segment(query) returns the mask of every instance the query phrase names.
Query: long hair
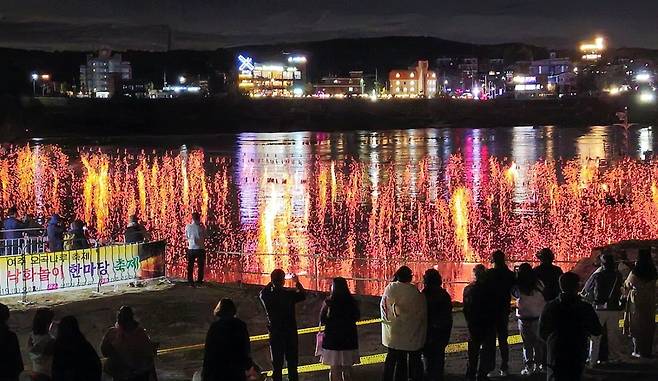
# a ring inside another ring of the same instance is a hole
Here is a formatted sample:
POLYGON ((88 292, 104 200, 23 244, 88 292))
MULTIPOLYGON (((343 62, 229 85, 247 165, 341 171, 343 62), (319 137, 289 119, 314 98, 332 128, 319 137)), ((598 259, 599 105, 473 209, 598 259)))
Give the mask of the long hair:
POLYGON ((352 301, 353 297, 349 289, 346 279, 342 277, 333 278, 331 291, 328 299, 334 301, 352 301))
POLYGON ((639 250, 637 260, 634 268, 631 272, 639 278, 644 281, 648 281, 655 280, 658 278, 656 267, 652 259, 651 253, 651 249, 645 248, 639 250))
POLYGON ((48 334, 50 326, 54 318, 54 311, 50 308, 38 308, 33 319, 32 329, 32 333, 36 335, 44 335, 48 334))
POLYGON ((517 284, 519 289, 523 294, 527 295, 531 294, 535 290, 537 290, 538 279, 530 264, 528 263, 523 263, 518 267, 517 280, 517 284))
POLYGON ((61 345, 66 345, 79 342, 85 338, 80 330, 78 320, 73 316, 69 315, 62 318, 59 323, 58 328, 56 340, 56 344, 61 345))
POLYGON ((439 289, 442 285, 442 278, 438 270, 433 268, 426 270, 423 276, 423 280, 424 288, 430 290, 434 290, 439 289))

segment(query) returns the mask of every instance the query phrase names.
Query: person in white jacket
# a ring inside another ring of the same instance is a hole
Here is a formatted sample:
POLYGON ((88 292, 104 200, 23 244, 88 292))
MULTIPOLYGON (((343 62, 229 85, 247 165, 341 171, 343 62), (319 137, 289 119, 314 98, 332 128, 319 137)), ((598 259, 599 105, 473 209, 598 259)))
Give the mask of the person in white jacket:
POLYGON ((383 381, 403 380, 422 381, 423 371, 421 357, 421 351, 425 343, 427 326, 427 306, 424 298, 415 285, 411 284, 413 276, 412 271, 407 266, 403 266, 398 269, 392 282, 386 288, 382 296, 380 306, 382 321, 382 343, 388 350, 384 370, 383 381))
POLYGON ((543 293, 544 285, 533 270, 530 264, 524 263, 519 266, 517 274, 517 282, 512 292, 517 301, 517 314, 519 330, 523 341, 523 354, 525 366, 521 373, 524 377, 537 372, 543 372, 545 369, 545 361, 546 345, 539 335, 539 318, 546 304, 545 298, 543 293))

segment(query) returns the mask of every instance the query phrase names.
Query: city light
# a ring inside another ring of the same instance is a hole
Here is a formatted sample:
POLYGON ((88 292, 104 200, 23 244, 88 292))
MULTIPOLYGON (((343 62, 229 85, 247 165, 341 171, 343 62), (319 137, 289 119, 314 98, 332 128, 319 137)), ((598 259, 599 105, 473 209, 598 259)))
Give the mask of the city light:
POLYGON ((39 76, 38 74, 34 73, 31 76, 32 80, 34 81, 38 80, 39 76))
POLYGON ((50 80, 50 75, 48 74, 42 74, 41 77, 42 80, 46 81, 50 80))
POLYGON ((288 57, 288 61, 289 63, 304 64, 307 62, 307 58, 304 56, 296 56, 292 57, 288 57))
POLYGON ((645 83, 650 82, 651 78, 651 76, 649 73, 643 72, 636 75, 635 80, 640 83, 645 83))
POLYGON ((655 103, 656 99, 655 92, 646 91, 641 93, 640 92, 639 99, 641 103, 644 103, 648 104, 651 103, 655 103))
POLYGON ((186 81, 186 77, 184 76, 179 76, 178 81, 179 79, 179 83, 184 84, 186 81))
POLYGON ((253 71, 255 67, 254 68, 253 59, 250 57, 246 57, 242 55, 238 55, 239 65, 239 70, 242 71, 253 71))
POLYGON ((293 91, 293 95, 296 97, 301 97, 303 95, 304 91, 302 88, 294 88, 293 91))
POLYGON ((516 83, 524 84, 527 83, 532 83, 536 82, 536 77, 534 76, 516 76, 513 78, 513 82, 516 83))
POLYGON ((595 43, 582 43, 580 46, 580 50, 584 52, 587 51, 599 51, 605 49, 604 41, 604 37, 597 37, 594 42, 595 43))

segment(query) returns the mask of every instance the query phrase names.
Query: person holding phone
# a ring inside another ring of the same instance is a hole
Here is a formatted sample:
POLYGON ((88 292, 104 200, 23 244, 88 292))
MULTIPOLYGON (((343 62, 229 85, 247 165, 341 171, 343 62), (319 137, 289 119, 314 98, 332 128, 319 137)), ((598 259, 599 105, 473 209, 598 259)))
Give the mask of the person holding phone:
POLYGON ((295 285, 294 289, 285 288, 286 274, 282 269, 275 269, 271 274, 271 282, 260 292, 260 299, 266 311, 270 338, 270 345, 273 368, 273 381, 281 381, 284 358, 287 364, 289 381, 298 381, 297 367, 298 363, 298 338, 295 305, 305 300, 306 293, 297 275, 293 274, 291 278, 295 285))

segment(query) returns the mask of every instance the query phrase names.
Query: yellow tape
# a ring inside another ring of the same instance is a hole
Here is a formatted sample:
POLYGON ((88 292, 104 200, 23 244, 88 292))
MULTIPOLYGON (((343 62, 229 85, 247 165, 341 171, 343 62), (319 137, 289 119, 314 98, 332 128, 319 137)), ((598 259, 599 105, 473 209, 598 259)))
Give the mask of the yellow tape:
MULTIPOLYGON (((180 351, 199 350, 204 348, 204 344, 195 344, 191 345, 183 346, 158 350, 157 355, 163 355, 180 351)), ((448 345, 446 349, 446 353, 451 353, 466 351, 466 343, 454 343, 448 345)), ((356 322, 357 326, 361 326, 381 323, 381 318, 374 318, 356 322)), ((308 328, 303 328, 298 330, 298 334, 300 335, 312 333, 316 333, 319 331, 319 327, 310 327, 308 328)), ((269 340, 269 334, 261 334, 259 335, 251 336, 249 341, 254 342, 269 340)), ((516 344, 520 343, 520 336, 517 335, 509 337, 508 341, 513 339, 518 341, 509 344, 516 344)), ((623 329, 624 323, 623 319, 619 321, 619 327, 623 329)), ((658 315, 656 315, 655 322, 658 323, 658 315)), ((361 357, 362 363, 364 358, 368 358, 368 356, 361 357)), ((381 356, 379 355, 371 355, 374 356, 381 356)))

